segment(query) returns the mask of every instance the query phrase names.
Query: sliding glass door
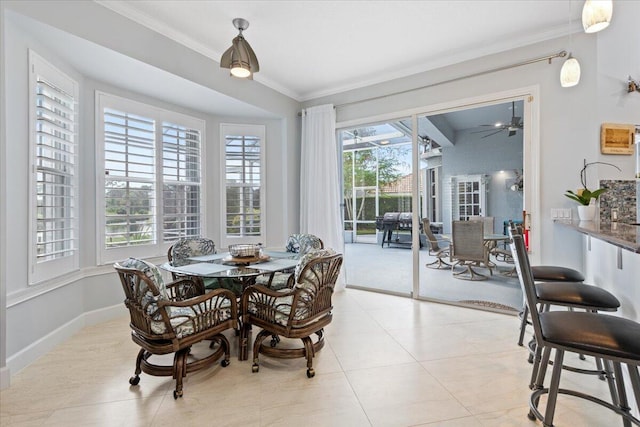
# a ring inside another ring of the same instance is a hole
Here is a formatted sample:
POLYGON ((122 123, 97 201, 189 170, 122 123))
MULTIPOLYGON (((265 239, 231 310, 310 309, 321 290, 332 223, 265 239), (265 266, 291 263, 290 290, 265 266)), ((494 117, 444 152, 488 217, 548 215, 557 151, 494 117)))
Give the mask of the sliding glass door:
POLYGON ((413 283, 411 244, 412 227, 411 214, 413 206, 411 156, 412 133, 401 120, 340 130, 339 136, 342 152, 343 176, 345 252, 345 268, 348 286, 411 296, 413 283))

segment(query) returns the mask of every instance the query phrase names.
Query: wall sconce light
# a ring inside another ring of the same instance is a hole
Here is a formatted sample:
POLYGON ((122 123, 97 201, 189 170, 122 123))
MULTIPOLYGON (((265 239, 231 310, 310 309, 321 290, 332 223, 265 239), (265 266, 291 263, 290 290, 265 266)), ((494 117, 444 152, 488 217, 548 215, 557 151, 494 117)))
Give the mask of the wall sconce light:
POLYGON ((259 71, 259 64, 256 56, 253 50, 243 36, 242 32, 248 28, 249 24, 247 20, 240 18, 235 18, 232 22, 235 27, 239 30, 239 35, 234 38, 232 42, 232 46, 226 51, 223 54, 220 61, 220 68, 229 68, 232 76, 243 78, 253 79, 253 74, 259 71))
POLYGON ((585 33, 594 33, 602 30, 609 26, 612 16, 612 11, 613 7, 612 0, 586 0, 582 12, 582 22, 585 33))
POLYGON ((640 81, 637 81, 633 80, 631 76, 628 76, 627 88, 627 92, 630 93, 635 91, 640 92, 640 81))

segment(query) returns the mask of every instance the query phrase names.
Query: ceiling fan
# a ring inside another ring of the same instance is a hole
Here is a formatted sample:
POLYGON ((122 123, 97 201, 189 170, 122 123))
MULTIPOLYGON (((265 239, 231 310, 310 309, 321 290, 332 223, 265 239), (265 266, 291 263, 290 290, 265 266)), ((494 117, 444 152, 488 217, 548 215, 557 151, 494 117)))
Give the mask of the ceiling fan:
POLYGON ((494 129, 481 130, 473 133, 492 132, 482 137, 482 138, 486 138, 490 136, 494 135, 503 131, 508 131, 508 137, 516 135, 517 130, 523 128, 522 118, 515 115, 515 102, 512 102, 512 117, 510 122, 505 124, 499 122, 495 124, 484 124, 479 126, 486 127, 490 127, 494 129))

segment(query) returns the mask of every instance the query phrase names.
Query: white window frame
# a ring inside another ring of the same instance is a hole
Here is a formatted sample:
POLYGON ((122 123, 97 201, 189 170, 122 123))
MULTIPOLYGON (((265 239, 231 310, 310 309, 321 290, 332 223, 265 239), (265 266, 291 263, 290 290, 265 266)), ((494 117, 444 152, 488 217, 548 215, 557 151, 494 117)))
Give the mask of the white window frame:
MULTIPOLYGON (((479 210, 477 213, 472 213, 471 215, 487 216, 487 185, 488 177, 485 175, 456 175, 451 178, 451 186, 452 208, 451 210, 452 220, 460 220, 461 217, 459 209, 460 205, 458 198, 459 194, 458 187, 459 183, 478 183, 478 202, 469 204, 472 206, 477 206, 479 210)), ((469 205, 466 202, 465 205, 469 205)))
POLYGON ((130 257, 143 258, 166 256, 166 252, 173 241, 164 242, 163 213, 160 207, 164 206, 163 201, 163 142, 162 137, 163 123, 168 122, 200 131, 200 236, 206 236, 205 183, 204 165, 206 164, 205 139, 206 132, 205 121, 194 117, 156 107, 151 105, 96 90, 96 165, 97 172, 96 188, 97 224, 96 235, 98 264, 107 264, 130 257), (106 223, 105 210, 106 206, 105 193, 105 134, 104 109, 108 108, 153 119, 155 123, 155 175, 154 179, 155 197, 155 226, 153 232, 153 242, 149 244, 134 245, 107 249, 105 231, 106 223))
POLYGON ((220 227, 220 246, 223 248, 231 244, 244 243, 265 243, 267 238, 266 233, 266 199, 265 195, 266 183, 266 129, 265 125, 240 124, 220 123, 220 190, 221 194, 220 227), (227 205, 226 194, 226 135, 232 135, 253 136, 259 138, 260 142, 260 229, 260 235, 256 236, 228 236, 226 230, 227 205))
POLYGON ((79 168, 78 156, 79 144, 79 128, 78 111, 79 87, 77 82, 41 57, 30 49, 28 53, 29 63, 29 146, 30 160, 29 187, 31 191, 29 199, 29 234, 30 238, 29 251, 29 266, 28 281, 29 285, 36 285, 78 270, 79 266, 79 168), (72 98, 74 107, 72 115, 72 134, 74 150, 73 155, 65 156, 73 165, 70 193, 71 197, 71 207, 67 206, 71 216, 65 217, 71 225, 71 247, 67 250, 70 254, 57 258, 42 261, 38 261, 37 245, 38 241, 38 199, 37 195, 38 175, 37 160, 38 156, 37 116, 37 101, 36 88, 39 81, 43 81, 72 98))

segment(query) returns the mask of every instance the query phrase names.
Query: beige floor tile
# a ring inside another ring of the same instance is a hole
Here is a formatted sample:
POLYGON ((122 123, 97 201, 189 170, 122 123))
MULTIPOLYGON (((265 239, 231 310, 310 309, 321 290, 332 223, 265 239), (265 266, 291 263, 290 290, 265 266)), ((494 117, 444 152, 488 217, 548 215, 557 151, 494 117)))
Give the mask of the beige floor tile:
POLYGON ((448 400, 427 401, 408 403, 397 405, 392 408, 386 407, 379 407, 366 410, 367 415, 373 426, 413 426, 438 421, 469 416, 470 414, 460 403, 453 399, 446 399, 448 400))
POLYGON ((154 397, 146 399, 127 400, 91 405, 69 407, 56 410, 43 424, 49 427, 88 426, 103 426, 107 427, 114 426, 149 426, 158 409, 163 397, 154 397))
POLYGON ((391 410, 396 406, 410 403, 451 400, 453 396, 431 375, 419 364, 419 363, 402 364, 381 367, 362 369, 347 372, 347 376, 352 387, 366 411, 378 408, 386 407, 391 410))
MULTIPOLYGON (((252 356, 246 361, 237 361, 237 339, 231 330, 226 334, 231 344, 231 363, 226 369, 217 364, 208 369, 189 374, 184 380, 184 397, 174 401, 172 394, 175 384, 173 378, 142 375, 139 386, 130 386, 128 380, 133 373, 138 347, 131 341, 127 316, 86 328, 11 378, 11 388, 0 391, 0 426, 134 425, 153 426, 195 425, 210 426, 345 426, 532 427, 542 424, 528 420, 529 380, 531 369, 526 348, 517 346, 518 320, 511 316, 349 289, 334 295, 334 321, 326 329, 326 345, 314 358, 315 378, 307 379, 305 359, 277 359, 260 356, 260 372, 252 373, 252 356)), ((563 395, 559 400, 555 425, 560 426, 598 427, 621 424, 619 417, 598 405, 563 395)), ((562 385, 608 398, 607 384, 594 377, 563 371, 562 385)), ((567 355, 567 363, 582 367, 594 367, 593 360, 581 361, 574 355, 567 355)), ((206 344, 194 349, 194 355, 206 349, 206 344)))
POLYGON ((362 335, 336 336, 331 338, 331 346, 340 364, 345 371, 381 366, 386 366, 411 362, 415 361, 411 354, 403 348, 390 336, 383 332, 382 333, 362 335))

